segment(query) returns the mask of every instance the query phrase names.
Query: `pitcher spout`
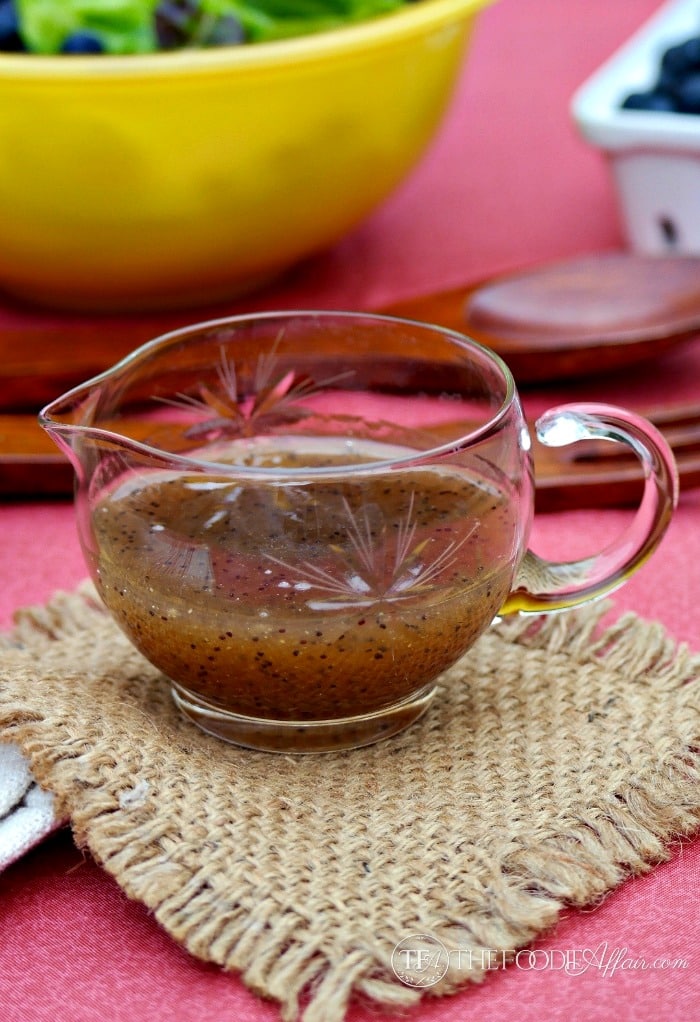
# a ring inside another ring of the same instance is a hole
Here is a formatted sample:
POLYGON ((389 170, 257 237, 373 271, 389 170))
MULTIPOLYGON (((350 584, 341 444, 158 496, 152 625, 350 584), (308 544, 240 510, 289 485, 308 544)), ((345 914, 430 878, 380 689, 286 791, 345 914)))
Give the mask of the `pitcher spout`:
POLYGON ((76 472, 80 473, 80 459, 76 447, 77 435, 81 432, 80 427, 70 426, 65 424, 52 422, 44 418, 42 413, 39 417, 39 423, 46 431, 62 453, 68 458, 76 472))
POLYGON ((91 386, 85 385, 74 389, 46 405, 39 413, 38 418, 39 425, 46 431, 53 441, 70 462, 78 477, 82 477, 82 458, 81 453, 93 422, 93 416, 97 395, 91 386))

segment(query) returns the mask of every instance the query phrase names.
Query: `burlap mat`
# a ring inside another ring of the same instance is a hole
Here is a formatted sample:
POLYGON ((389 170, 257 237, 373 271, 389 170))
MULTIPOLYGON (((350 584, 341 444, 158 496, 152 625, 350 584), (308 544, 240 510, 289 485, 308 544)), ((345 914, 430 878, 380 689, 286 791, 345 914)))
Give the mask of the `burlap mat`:
POLYGON ((696 829, 700 818, 700 684, 700 659, 677 647, 661 628, 628 615, 599 636, 600 607, 547 620, 513 619, 489 630, 469 656, 444 676, 439 697, 423 720, 401 735, 364 750, 299 758, 241 751, 206 736, 178 717, 159 674, 136 653, 85 591, 56 598, 49 607, 22 612, 0 655, 0 739, 20 744, 41 784, 54 792, 69 817, 76 838, 113 875, 126 893, 149 907, 162 926, 192 954, 240 973, 245 985, 280 1003, 283 1017, 316 1022, 340 1021, 352 996, 367 997, 385 1008, 409 1005, 423 996, 446 993, 482 974, 460 957, 442 980, 424 991, 399 981, 390 964, 396 944, 419 932, 438 938, 449 949, 518 949, 554 923, 563 904, 588 904, 629 876, 666 857, 665 842, 696 829))

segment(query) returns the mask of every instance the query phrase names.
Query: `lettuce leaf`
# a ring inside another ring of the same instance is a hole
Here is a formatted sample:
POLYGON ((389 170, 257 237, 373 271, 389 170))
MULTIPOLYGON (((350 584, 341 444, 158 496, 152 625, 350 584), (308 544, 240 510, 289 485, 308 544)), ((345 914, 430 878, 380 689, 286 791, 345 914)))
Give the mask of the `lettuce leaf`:
POLYGON ((237 17, 245 29, 250 42, 268 41, 324 31, 347 24, 368 19, 384 13, 388 13, 404 5, 407 0, 300 0, 249 0, 202 0, 202 6, 217 7, 237 17))
POLYGON ((153 21, 153 12, 158 0, 15 0, 22 37, 28 51, 43 54, 58 54, 67 37, 78 31, 89 31, 100 39, 107 53, 134 53, 149 52, 158 48, 153 21))
MULTIPOLYGON (((59 54, 66 39, 75 32, 85 31, 97 36, 108 54, 126 54, 152 52, 159 49, 154 17, 160 0, 15 0, 22 37, 28 51, 41 54, 59 54)), ((201 45, 200 23, 202 18, 234 17, 243 28, 247 42, 267 41, 323 31, 391 12, 404 5, 408 0, 199 0, 192 21, 192 36, 183 45, 201 45)))

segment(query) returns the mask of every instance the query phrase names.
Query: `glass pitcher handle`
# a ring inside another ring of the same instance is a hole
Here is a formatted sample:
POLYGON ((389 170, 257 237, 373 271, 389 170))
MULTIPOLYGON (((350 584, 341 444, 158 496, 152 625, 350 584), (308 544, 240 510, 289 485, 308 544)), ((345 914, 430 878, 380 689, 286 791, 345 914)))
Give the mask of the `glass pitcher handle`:
POLYGON ((558 406, 537 419, 536 428, 538 440, 547 446, 558 447, 584 440, 604 440, 626 445, 636 454, 643 468, 644 486, 641 501, 632 522, 624 533, 600 552, 584 559, 567 562, 555 562, 543 559, 528 549, 517 573, 514 588, 500 612, 505 615, 513 612, 538 613, 567 609, 608 594, 626 582, 654 551, 665 533, 678 500, 678 474, 672 451, 662 435, 649 421, 634 413, 611 405, 594 403, 578 403, 558 406))

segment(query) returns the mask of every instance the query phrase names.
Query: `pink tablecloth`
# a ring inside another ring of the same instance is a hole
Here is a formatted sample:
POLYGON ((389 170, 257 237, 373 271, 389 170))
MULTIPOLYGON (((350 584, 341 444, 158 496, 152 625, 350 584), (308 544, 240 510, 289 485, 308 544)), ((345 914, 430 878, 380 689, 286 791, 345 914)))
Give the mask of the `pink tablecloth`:
MULTIPOLYGON (((602 159, 576 136, 567 109, 572 91, 659 5, 653 0, 502 0, 482 15, 450 115, 429 154, 402 189, 366 223, 333 250, 307 262, 274 287, 248 301, 248 308, 307 306, 369 308, 433 289, 475 281, 502 270, 572 254, 622 245, 612 186, 602 159)), ((59 833, 0 876, 0 1013, 4 1022, 51 1022, 57 1017, 77 1022, 171 1022, 278 1019, 277 1009, 254 998, 237 980, 191 958, 167 937, 140 906, 127 901, 109 877, 75 849, 67 832, 59 833)), ((569 976, 552 967, 553 954, 547 967, 498 970, 481 986, 416 1009, 408 1017, 443 1022, 477 1018, 482 1022, 536 1022, 557 1020, 671 1022, 697 1017, 700 1000, 700 948, 697 935, 700 840, 673 849, 671 860, 644 877, 632 879, 588 912, 571 911, 539 946, 547 950, 598 949, 607 967, 569 976), (622 967, 620 961, 643 958, 652 966, 645 969, 622 967)), ((44 504, 0 506, 2 573, 0 619, 6 627, 16 606, 45 599, 56 588, 68 588, 84 576, 69 504, 44 504)), ((660 551, 615 598, 616 607, 660 620, 680 639, 700 649, 700 493, 687 493, 660 551)), ((526 407, 534 413, 563 398, 605 399, 642 407, 671 398, 700 398, 700 350, 696 344, 634 372, 525 394, 526 407)), ((628 512, 571 512, 543 517, 535 527, 534 545, 540 552, 577 555, 600 544, 626 524, 628 512)), ((349 1022, 368 1022, 378 1016, 357 1005, 349 1022)))

